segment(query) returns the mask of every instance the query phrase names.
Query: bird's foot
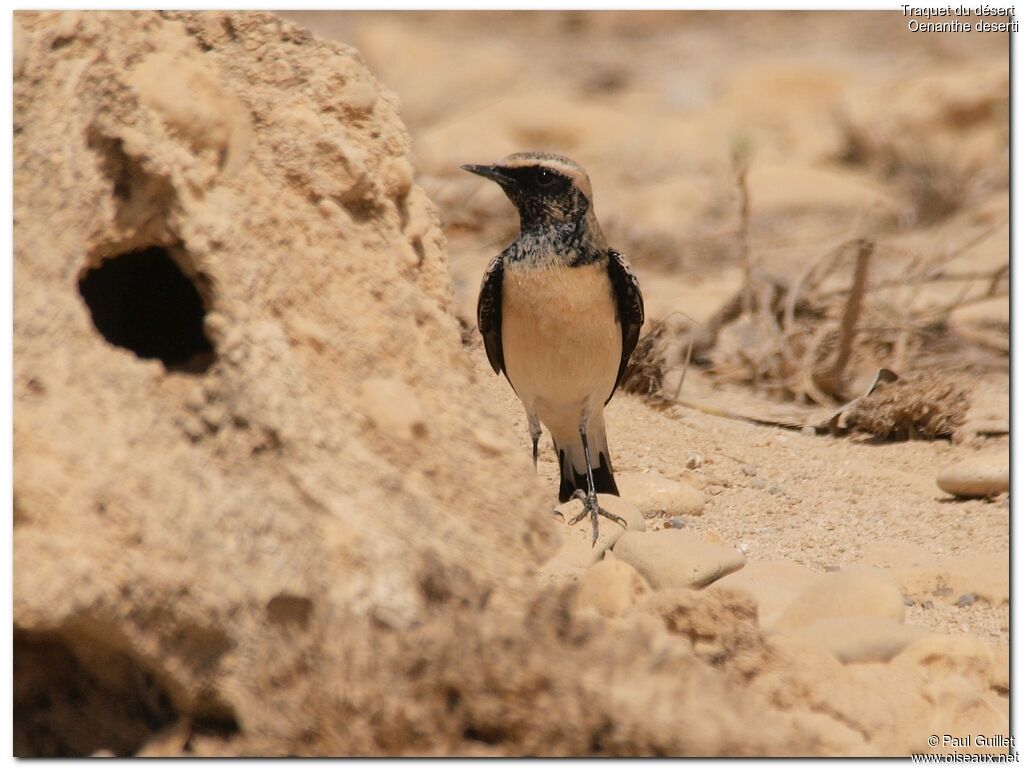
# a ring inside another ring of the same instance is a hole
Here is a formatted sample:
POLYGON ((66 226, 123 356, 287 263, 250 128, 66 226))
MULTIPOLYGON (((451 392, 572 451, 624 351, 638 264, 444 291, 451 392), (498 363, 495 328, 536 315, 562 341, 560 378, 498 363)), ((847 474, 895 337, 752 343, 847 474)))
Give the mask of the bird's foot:
POLYGON ((569 525, 574 525, 586 516, 590 516, 593 528, 592 547, 596 544, 599 533, 598 517, 602 516, 619 524, 626 528, 627 524, 623 518, 600 507, 596 493, 588 493, 578 488, 571 498, 581 500, 583 504, 583 510, 569 521, 569 525))

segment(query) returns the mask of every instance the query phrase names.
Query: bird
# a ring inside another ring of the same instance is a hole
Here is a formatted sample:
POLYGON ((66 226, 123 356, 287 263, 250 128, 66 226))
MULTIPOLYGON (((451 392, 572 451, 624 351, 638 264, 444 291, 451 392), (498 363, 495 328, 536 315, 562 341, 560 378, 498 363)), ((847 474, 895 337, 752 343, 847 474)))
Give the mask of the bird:
POLYGON ((623 518, 600 507, 597 493, 619 495, 607 441, 604 409, 621 382, 644 321, 644 305, 639 283, 627 257, 609 247, 594 210, 592 186, 585 169, 564 155, 541 152, 517 152, 491 165, 462 165, 462 169, 497 183, 519 212, 520 226, 517 238, 488 264, 482 279, 477 308, 477 323, 490 365, 496 374, 503 373, 526 411, 536 471, 542 423, 550 433, 560 469, 559 501, 581 500, 584 509, 569 522, 573 525, 589 514, 592 525, 592 546, 599 536, 599 515, 626 527, 623 518))

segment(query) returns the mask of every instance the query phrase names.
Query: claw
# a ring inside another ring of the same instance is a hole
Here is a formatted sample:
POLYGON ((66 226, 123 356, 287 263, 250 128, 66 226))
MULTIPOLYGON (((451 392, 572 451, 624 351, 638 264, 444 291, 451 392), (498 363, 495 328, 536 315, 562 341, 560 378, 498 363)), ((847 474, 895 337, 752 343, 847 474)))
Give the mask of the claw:
POLYGON ((583 504, 583 510, 570 520, 570 525, 574 525, 588 515, 592 518, 592 547, 596 545, 599 534, 598 516, 602 516, 619 524, 624 528, 628 527, 626 522, 623 518, 600 507, 596 493, 589 494, 581 489, 577 489, 571 498, 580 500, 583 504))

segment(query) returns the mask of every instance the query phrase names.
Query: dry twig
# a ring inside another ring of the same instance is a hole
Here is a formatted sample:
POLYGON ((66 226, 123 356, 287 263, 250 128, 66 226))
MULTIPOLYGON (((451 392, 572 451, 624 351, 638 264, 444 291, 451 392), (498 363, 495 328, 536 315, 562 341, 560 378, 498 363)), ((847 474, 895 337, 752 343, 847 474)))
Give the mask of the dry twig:
POLYGON ((818 388, 827 392, 834 397, 844 397, 846 385, 844 378, 845 371, 853 351, 858 322, 866 289, 869 259, 874 250, 874 242, 867 240, 860 240, 857 244, 856 264, 853 279, 840 322, 838 348, 835 360, 830 370, 814 377, 818 388))

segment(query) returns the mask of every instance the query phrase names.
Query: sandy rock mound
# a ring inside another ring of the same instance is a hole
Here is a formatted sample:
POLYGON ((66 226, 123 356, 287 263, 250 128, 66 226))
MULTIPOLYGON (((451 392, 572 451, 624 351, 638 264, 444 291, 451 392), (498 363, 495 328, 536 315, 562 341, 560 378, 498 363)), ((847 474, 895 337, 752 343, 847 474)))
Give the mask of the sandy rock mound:
POLYGON ((19 14, 16 31, 23 54, 16 89, 16 573, 19 724, 16 751, 22 754, 130 753, 181 716, 191 717, 197 733, 260 735, 276 751, 300 749, 315 697, 345 700, 341 673, 324 670, 375 632, 413 629, 456 590, 463 601, 478 603, 499 583, 515 583, 553 544, 526 458, 503 443, 485 457, 465 436, 494 418, 476 397, 452 314, 446 259, 433 207, 411 180, 408 138, 391 95, 382 91, 354 53, 265 14, 19 14))

